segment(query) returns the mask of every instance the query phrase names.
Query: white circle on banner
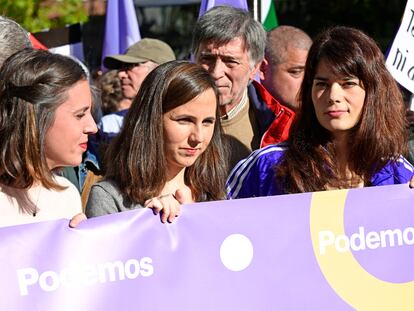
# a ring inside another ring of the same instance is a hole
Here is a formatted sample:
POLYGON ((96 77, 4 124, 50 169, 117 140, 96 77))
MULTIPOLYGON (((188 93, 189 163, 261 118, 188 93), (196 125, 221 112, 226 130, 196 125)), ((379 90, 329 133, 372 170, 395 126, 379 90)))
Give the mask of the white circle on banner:
POLYGON ((220 250, 220 257, 223 264, 226 268, 232 271, 241 271, 247 268, 250 264, 253 258, 253 246, 250 240, 245 235, 239 234, 232 234, 225 239, 221 245, 220 250))

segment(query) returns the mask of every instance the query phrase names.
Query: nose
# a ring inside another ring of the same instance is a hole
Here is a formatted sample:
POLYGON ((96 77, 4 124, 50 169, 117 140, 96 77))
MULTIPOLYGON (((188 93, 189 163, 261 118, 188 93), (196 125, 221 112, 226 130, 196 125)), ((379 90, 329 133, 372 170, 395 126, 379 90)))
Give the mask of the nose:
POLYGON ((191 134, 189 138, 189 142, 191 146, 192 147, 196 147, 196 146, 204 141, 204 136, 203 125, 194 125, 191 134))
POLYGON ((118 72, 118 76, 120 79, 128 77, 127 76, 126 71, 124 70, 119 70, 118 72))
POLYGON ((90 135, 88 134, 93 134, 97 132, 97 126, 91 114, 90 113, 87 117, 86 122, 84 126, 84 133, 90 135))
POLYGON ((332 84, 329 91, 329 102, 333 103, 337 103, 341 102, 343 94, 342 93, 342 87, 336 82, 332 84))
POLYGON ((210 67, 209 70, 212 77, 216 80, 217 80, 224 76, 225 69, 225 65, 224 64, 219 57, 210 67))

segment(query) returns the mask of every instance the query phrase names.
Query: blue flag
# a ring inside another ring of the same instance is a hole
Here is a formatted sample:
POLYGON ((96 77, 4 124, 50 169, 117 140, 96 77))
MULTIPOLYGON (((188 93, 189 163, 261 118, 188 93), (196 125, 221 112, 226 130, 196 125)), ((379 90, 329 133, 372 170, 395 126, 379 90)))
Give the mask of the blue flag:
POLYGON ((248 10, 247 0, 202 0, 201 3, 200 7, 199 16, 201 16, 207 11, 213 7, 216 6, 222 5, 226 5, 241 9, 248 10))
POLYGON ((107 55, 121 54, 125 52, 128 47, 141 39, 138 23, 133 2, 133 0, 107 0, 107 7, 105 33, 102 55, 102 61, 107 55))

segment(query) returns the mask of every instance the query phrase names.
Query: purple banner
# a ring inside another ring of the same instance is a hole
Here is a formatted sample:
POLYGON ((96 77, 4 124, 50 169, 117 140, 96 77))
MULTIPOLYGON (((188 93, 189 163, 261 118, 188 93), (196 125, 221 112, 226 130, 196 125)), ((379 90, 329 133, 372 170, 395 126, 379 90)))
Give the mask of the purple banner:
POLYGON ((202 0, 200 5, 199 16, 201 16, 207 11, 210 9, 215 6, 224 5, 231 6, 237 8, 243 9, 247 11, 248 11, 248 9, 247 0, 202 0))
POLYGON ((414 303, 414 211, 413 207, 414 193, 407 185, 323 192, 183 205, 183 211, 176 223, 164 225, 148 210, 138 210, 86 220, 76 229, 69 229, 67 219, 0 229, 0 310, 258 310, 412 310, 414 303))

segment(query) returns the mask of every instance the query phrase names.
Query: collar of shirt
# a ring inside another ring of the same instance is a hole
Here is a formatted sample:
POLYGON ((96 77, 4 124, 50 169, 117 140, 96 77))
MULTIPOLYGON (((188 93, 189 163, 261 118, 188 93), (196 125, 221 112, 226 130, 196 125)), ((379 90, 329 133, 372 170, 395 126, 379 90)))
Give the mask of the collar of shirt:
POLYGON ((223 120, 229 120, 235 117, 245 106, 248 102, 247 89, 244 93, 242 98, 239 104, 238 104, 229 111, 219 119, 223 120))

